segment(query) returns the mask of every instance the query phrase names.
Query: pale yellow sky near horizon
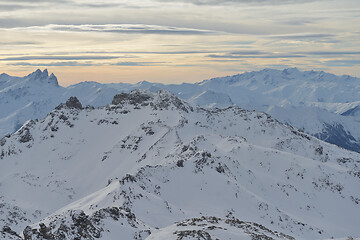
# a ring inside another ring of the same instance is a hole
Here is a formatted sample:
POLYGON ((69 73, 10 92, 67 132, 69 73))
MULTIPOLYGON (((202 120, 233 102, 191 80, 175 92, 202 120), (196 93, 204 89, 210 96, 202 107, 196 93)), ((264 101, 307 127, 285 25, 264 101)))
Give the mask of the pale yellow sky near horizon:
POLYGON ((335 1, 331 0, 259 0, 255 1, 245 0, 183 0, 175 1, 157 0, 137 1, 95 0, 91 2, 79 0, 40 0, 36 1, 24 0, 18 1, 0 0, 0 72, 5 72, 11 75, 24 76, 37 69, 47 69, 58 77, 59 83, 64 86, 82 81, 115 82, 126 82, 133 83, 145 80, 152 82, 171 83, 196 82, 213 77, 231 75, 243 72, 268 68, 282 69, 289 67, 297 67, 303 70, 322 70, 340 75, 345 74, 360 77, 360 1, 354 0, 335 1))

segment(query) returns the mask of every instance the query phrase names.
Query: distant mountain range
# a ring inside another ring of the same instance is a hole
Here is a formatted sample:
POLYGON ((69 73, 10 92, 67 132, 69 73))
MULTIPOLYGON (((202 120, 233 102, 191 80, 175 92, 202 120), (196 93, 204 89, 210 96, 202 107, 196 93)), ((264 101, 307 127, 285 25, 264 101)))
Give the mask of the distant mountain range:
MULTIPOLYGON (((145 90, 135 90, 128 93, 117 94, 106 106, 96 108, 83 106, 76 97, 71 97, 65 102, 57 106, 42 119, 28 121, 16 132, 0 140, 0 239, 47 240, 123 239, 152 240, 240 239, 244 240, 265 239, 281 240, 346 238, 359 236, 360 204, 360 154, 329 144, 280 122, 265 113, 245 110, 237 106, 232 106, 222 109, 209 109, 200 107, 179 98, 166 90, 160 90, 155 93, 145 90)), ((89 86, 103 86, 95 83, 86 83, 65 89, 58 87, 54 77, 48 77, 46 72, 37 72, 42 78, 19 79, 22 89, 30 81, 38 80, 38 87, 45 85, 51 90, 56 89, 61 97, 72 89, 94 89, 89 86)), ((92 99, 102 101, 101 93, 115 89, 105 86, 86 93, 96 93, 92 99)), ((24 95, 18 93, 19 98, 34 96, 29 88, 24 95)), ((215 99, 213 93, 206 93, 204 99, 215 99)), ((205 87, 207 81, 193 86, 205 87)), ((224 94, 214 94, 223 98, 224 94)))
POLYGON ((346 75, 338 76, 320 71, 301 71, 295 68, 281 70, 267 69, 230 76, 210 79, 198 83, 168 84, 152 83, 144 81, 136 84, 115 83, 111 84, 102 84, 95 82, 84 82, 64 88, 59 85, 54 74, 49 75, 47 71, 38 70, 22 78, 14 77, 4 74, 0 74, 0 137, 13 132, 21 127, 23 123, 30 119, 42 118, 61 102, 65 102, 70 96, 75 96, 85 105, 90 105, 97 107, 108 104, 115 94, 140 88, 155 92, 161 89, 166 89, 192 104, 197 104, 204 107, 225 107, 237 105, 245 109, 265 112, 282 122, 293 126, 321 139, 353 151, 360 152, 360 130, 358 126, 360 119, 360 79, 346 75))

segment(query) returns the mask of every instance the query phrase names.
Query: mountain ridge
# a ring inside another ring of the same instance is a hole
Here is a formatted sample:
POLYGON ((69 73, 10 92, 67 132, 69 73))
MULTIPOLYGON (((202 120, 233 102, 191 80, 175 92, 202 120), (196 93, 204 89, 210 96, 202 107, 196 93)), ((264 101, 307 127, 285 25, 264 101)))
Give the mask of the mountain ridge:
MULTIPOLYGON (((166 89, 182 99, 194 104, 198 104, 204 107, 226 107, 236 104, 246 109, 267 112, 282 122, 289 124, 321 139, 348 149, 360 152, 360 134, 357 125, 360 120, 358 112, 360 100, 358 78, 350 77, 346 75, 338 76, 320 71, 301 71, 295 68, 281 70, 267 69, 219 78, 215 78, 194 84, 184 83, 179 85, 173 84, 167 85, 143 81, 135 84, 102 84, 95 82, 88 82, 80 83, 64 88, 60 86, 55 89, 47 87, 51 83, 43 84, 32 91, 36 93, 34 98, 23 93, 29 90, 19 89, 17 93, 18 99, 0 89, 0 97, 5 104, 0 107, 5 115, 0 118, 0 135, 3 136, 16 130, 28 119, 42 118, 56 106, 65 101, 71 96, 77 96, 84 105, 102 106, 112 101, 113 96, 122 92, 129 92, 134 89, 141 88, 155 92, 161 89, 166 89), (52 92, 50 95, 45 93, 43 99, 36 98, 39 92, 52 92), (22 102, 13 106, 9 105, 7 99, 12 99, 11 102, 22 102), (315 127, 306 123, 309 116, 315 127), (340 139, 335 136, 339 134, 344 137, 340 139)), ((27 76, 48 76, 47 69, 42 72, 38 70, 27 76)), ((22 78, 14 78, 16 82, 22 78)))

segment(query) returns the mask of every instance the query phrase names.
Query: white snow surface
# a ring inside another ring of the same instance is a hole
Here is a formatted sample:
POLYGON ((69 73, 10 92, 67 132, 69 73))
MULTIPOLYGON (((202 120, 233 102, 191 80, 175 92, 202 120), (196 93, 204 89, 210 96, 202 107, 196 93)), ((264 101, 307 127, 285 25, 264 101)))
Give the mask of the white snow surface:
POLYGON ((13 134, 0 140, 0 227, 9 226, 14 233, 3 228, 0 234, 4 239, 52 239, 47 237, 52 236, 56 239, 200 239, 209 236, 213 239, 274 239, 328 239, 360 236, 360 194, 360 155, 327 143, 281 123, 266 114, 247 110, 234 106, 223 109, 205 109, 181 100, 166 90, 161 90, 156 93, 144 90, 137 90, 127 94, 118 95, 113 104, 97 108, 73 108, 62 104, 41 120, 29 121, 13 134))

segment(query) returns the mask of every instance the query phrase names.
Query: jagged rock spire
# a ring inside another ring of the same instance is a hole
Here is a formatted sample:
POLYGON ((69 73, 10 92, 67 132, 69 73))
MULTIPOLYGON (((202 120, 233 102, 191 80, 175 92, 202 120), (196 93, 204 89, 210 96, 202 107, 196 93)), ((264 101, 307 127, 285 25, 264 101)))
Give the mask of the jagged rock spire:
POLYGON ((34 82, 39 81, 42 83, 47 83, 52 84, 59 87, 57 78, 53 73, 49 76, 48 70, 46 69, 45 68, 42 72, 40 69, 37 69, 37 70, 30 74, 26 76, 29 80, 34 81, 34 82))

